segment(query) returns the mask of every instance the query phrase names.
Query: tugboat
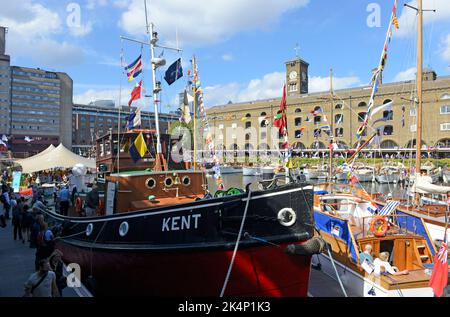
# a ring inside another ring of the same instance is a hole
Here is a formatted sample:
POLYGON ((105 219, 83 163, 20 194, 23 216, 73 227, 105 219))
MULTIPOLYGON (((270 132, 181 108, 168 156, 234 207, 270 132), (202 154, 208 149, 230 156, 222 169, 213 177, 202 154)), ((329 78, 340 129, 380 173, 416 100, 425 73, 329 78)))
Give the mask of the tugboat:
MULTIPOLYGON (((307 246, 314 242, 313 199, 313 186, 292 182, 278 185, 276 180, 262 190, 252 191, 249 183, 244 190, 236 188, 220 190, 213 194, 209 192, 204 170, 180 168, 170 170, 170 162, 163 153, 159 133, 157 110, 158 95, 161 90, 160 84, 153 81, 156 128, 156 152, 153 158, 153 168, 145 170, 121 170, 102 162, 111 171, 104 176, 105 199, 104 208, 97 216, 87 217, 63 216, 50 211, 46 213, 48 223, 58 231, 57 246, 64 254, 63 260, 67 263, 77 263, 81 268, 81 279, 95 296, 178 296, 182 297, 255 296, 307 296, 311 257, 316 251, 311 247, 305 255, 292 257, 287 251, 287 245, 307 246)), ((153 24, 149 24, 149 41, 152 57, 158 40, 153 24)), ((105 148, 118 147, 120 143, 107 138, 99 140, 105 148)), ((153 79, 158 65, 152 60, 153 79)), ((128 137, 134 138, 133 133, 128 133, 128 137)))

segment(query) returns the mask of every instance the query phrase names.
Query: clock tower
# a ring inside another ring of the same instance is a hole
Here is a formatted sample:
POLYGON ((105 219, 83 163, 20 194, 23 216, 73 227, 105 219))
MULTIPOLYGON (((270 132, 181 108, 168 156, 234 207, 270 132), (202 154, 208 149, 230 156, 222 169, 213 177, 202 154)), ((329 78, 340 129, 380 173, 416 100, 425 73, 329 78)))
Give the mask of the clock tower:
POLYGON ((294 60, 286 62, 286 72, 287 94, 289 96, 294 96, 304 94, 308 94, 308 70, 309 64, 299 58, 292 59, 294 60))

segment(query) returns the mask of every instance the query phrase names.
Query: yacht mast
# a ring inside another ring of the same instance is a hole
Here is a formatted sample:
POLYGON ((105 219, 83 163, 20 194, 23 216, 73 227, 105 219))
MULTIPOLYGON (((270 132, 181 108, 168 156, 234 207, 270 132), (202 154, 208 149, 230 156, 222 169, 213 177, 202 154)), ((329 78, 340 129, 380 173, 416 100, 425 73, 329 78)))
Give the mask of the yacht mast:
POLYGON ((330 143, 329 147, 330 151, 329 164, 329 186, 331 193, 332 191, 333 167, 333 138, 334 134, 333 128, 334 112, 333 110, 334 106, 333 85, 333 70, 334 69, 330 68, 330 114, 331 116, 330 121, 330 143))
MULTIPOLYGON (((420 174, 421 164, 422 130, 422 116, 423 94, 422 90, 423 78, 423 6, 422 8, 423 2, 422 0, 418 0, 418 27, 417 50, 417 91, 418 95, 417 108, 417 120, 416 153, 416 183, 420 174)), ((420 201, 420 194, 416 193, 416 204, 418 205, 420 201)))

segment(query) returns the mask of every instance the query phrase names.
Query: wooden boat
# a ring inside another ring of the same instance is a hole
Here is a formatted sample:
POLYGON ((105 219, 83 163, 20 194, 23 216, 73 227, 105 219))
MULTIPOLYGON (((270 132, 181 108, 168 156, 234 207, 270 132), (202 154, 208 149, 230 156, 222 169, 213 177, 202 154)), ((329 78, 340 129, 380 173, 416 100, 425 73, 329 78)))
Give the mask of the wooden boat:
MULTIPOLYGON (((56 245, 64 254, 63 260, 67 263, 77 263, 81 268, 82 280, 96 296, 161 296, 196 297, 239 296, 307 296, 311 256, 316 252, 310 248, 310 253, 300 257, 293 257, 285 252, 287 245, 308 245, 313 239, 313 220, 312 213, 313 187, 293 182, 278 185, 277 181, 256 191, 250 191, 250 184, 244 189, 232 188, 209 193, 205 170, 196 168, 197 162, 195 157, 192 170, 188 161, 184 164, 184 168, 174 169, 162 150, 158 124, 158 95, 161 90, 160 83, 153 82, 153 92, 156 126, 156 151, 153 164, 144 170, 124 171, 118 168, 121 155, 117 157, 117 170, 110 170, 103 177, 105 194, 104 206, 95 217, 63 216, 53 212, 47 212, 46 217, 58 236, 56 245)), ((150 23, 149 28, 151 56, 157 46, 157 33, 150 23)), ((119 148, 122 138, 119 134, 117 141, 110 138, 98 140, 106 143, 103 148, 119 148)), ((193 69, 194 96, 198 94, 197 86, 199 81, 194 56, 193 69)), ((162 64, 161 59, 152 59, 153 79, 157 67, 162 64)), ((122 157, 122 165, 126 166, 127 161, 122 157)), ((194 113, 205 112, 196 110, 194 101, 194 113)), ((194 114, 194 133, 196 119, 194 114)), ((196 145, 194 136, 194 155, 196 145)))
MULTIPOLYGON (((428 268, 432 263, 432 258, 436 252, 422 219, 399 212, 389 217, 390 228, 383 236, 375 236, 371 229, 371 223, 377 218, 367 210, 371 202, 351 194, 326 194, 319 196, 315 195, 314 216, 318 235, 330 244, 334 263, 344 288, 361 297, 433 296, 432 289, 428 286, 430 275, 428 268), (360 262, 360 254, 369 243, 372 247, 375 257, 382 252, 387 251, 391 254, 391 264, 401 270, 409 270, 409 274, 396 276, 388 275, 377 276, 364 270, 360 262)), ((326 274, 336 278, 336 273, 333 268, 332 258, 324 251, 317 258, 313 257, 313 265, 319 265, 326 274)))

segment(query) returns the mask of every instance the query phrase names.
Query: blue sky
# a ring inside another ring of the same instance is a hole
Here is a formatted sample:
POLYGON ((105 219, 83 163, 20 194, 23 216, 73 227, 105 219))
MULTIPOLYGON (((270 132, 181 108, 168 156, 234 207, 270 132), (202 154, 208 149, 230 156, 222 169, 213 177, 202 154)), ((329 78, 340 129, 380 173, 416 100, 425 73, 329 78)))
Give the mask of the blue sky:
MULTIPOLYGON (((207 107, 231 101, 235 102, 280 97, 284 78, 284 62, 294 57, 296 42, 300 48, 300 57, 310 63, 310 91, 323 91, 328 89, 329 68, 334 67, 336 88, 355 87, 369 82, 371 69, 377 66, 391 12, 393 1, 347 0, 343 1, 313 0, 148 0, 148 12, 160 35, 160 44, 175 45, 177 39, 184 52, 180 54, 163 51, 168 65, 181 56, 186 73, 193 53, 197 58, 207 107), (379 9, 380 26, 369 27, 367 20, 377 15, 379 9)), ((97 99, 121 99, 122 105, 127 103, 133 84, 128 84, 120 66, 120 53, 123 46, 125 63, 129 63, 139 55, 141 47, 133 43, 121 42, 120 35, 146 40, 143 0, 82 0, 78 1, 44 0, 0 0, 0 24, 9 27, 7 53, 11 55, 13 65, 39 67, 68 73, 74 79, 74 101, 84 103, 97 99)), ((441 76, 450 75, 450 7, 447 0, 424 0, 425 8, 438 9, 438 13, 425 13, 424 48, 424 66, 432 67, 441 76)), ((398 0, 400 30, 395 30, 384 75, 385 82, 414 78, 416 59, 415 13, 402 5, 417 2, 398 0)), ((185 76, 170 87, 163 86, 162 111, 176 110, 177 95, 187 83, 185 76)), ((144 74, 144 82, 150 94, 150 72, 147 68, 144 74)), ((148 109, 150 100, 143 98, 139 103, 148 109)), ((148 62, 148 49, 144 47, 144 62, 148 62)), ((164 67, 157 76, 162 80, 164 67)))

